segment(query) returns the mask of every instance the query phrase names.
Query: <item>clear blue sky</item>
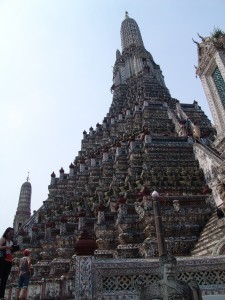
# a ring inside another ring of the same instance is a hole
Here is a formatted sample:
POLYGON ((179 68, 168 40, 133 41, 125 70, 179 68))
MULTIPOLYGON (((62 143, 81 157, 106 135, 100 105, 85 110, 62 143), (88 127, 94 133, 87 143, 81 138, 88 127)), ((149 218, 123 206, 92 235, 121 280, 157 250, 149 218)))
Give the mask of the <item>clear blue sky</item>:
POLYGON ((198 101, 206 113, 211 118, 207 102, 199 79, 195 77, 195 65, 197 65, 197 49, 191 38, 198 40, 197 31, 203 36, 208 36, 216 26, 225 31, 224 10, 225 12, 225 0, 85 0, 0 0, 0 135, 1 139, 0 156, 0 199, 1 203, 0 218, 0 236, 6 227, 12 225, 18 202, 20 190, 29 170, 32 187, 32 211, 38 209, 43 201, 47 199, 50 175, 54 170, 58 177, 61 166, 67 173, 69 165, 74 159, 80 149, 83 131, 95 126, 97 122, 101 123, 108 110, 112 100, 110 89, 112 82, 112 67, 115 61, 116 49, 121 49, 120 38, 120 26, 126 11, 138 22, 146 49, 151 52, 156 63, 160 65, 171 95, 184 103, 192 103, 194 99, 198 101))

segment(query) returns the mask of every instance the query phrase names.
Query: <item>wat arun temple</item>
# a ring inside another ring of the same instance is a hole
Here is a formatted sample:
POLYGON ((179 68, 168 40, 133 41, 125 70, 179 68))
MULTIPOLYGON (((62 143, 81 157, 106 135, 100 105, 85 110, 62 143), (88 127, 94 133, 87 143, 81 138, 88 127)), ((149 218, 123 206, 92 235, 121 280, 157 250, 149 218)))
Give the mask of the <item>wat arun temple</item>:
MULTIPOLYGON (((129 299, 164 300, 201 299, 205 295, 225 295, 225 97, 225 33, 218 28, 208 37, 199 37, 193 46, 198 53, 198 63, 195 74, 200 78, 213 118, 213 126, 195 99, 192 103, 183 103, 172 97, 164 81, 162 71, 149 52, 145 49, 140 30, 135 20, 126 13, 120 32, 122 49, 116 51, 111 90, 112 103, 102 121, 83 133, 80 150, 66 171, 61 167, 58 175, 52 172, 47 197, 39 209, 30 216, 31 185, 29 180, 23 184, 14 221, 17 241, 22 249, 30 248, 32 260, 32 274, 28 291, 28 299, 53 299, 100 300, 129 299), (165 265, 171 267, 170 272, 176 274, 171 281, 171 275, 166 277, 165 265)), ((22 253, 18 253, 9 278, 6 299, 14 299, 18 278, 16 261, 21 257, 22 253)))

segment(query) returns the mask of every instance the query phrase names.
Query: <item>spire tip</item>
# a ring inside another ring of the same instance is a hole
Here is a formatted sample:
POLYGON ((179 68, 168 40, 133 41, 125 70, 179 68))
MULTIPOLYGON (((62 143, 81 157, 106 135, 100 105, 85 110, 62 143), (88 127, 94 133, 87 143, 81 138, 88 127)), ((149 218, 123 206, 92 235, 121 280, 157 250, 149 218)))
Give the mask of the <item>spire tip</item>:
POLYGON ((28 183, 30 179, 29 176, 29 171, 26 179, 26 180, 28 183))

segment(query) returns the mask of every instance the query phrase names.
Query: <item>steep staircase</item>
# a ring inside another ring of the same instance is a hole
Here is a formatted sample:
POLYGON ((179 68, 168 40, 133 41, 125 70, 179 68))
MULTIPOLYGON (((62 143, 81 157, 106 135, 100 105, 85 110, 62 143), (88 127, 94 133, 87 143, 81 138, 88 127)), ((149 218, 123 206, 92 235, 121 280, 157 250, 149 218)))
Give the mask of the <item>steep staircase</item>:
POLYGON ((208 222, 201 233, 198 241, 191 253, 191 256, 209 256, 213 254, 213 251, 216 246, 220 241, 221 239, 225 237, 225 217, 221 218, 223 219, 218 219, 216 211, 212 214, 212 215, 208 222))

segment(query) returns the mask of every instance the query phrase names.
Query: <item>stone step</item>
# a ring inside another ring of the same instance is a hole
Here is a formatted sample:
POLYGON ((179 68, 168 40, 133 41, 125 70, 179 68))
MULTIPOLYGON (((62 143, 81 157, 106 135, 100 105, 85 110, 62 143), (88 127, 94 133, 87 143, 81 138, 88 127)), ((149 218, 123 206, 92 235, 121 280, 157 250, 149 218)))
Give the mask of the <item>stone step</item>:
POLYGON ((210 238, 214 238, 215 236, 219 234, 220 236, 221 230, 219 227, 215 226, 215 228, 211 227, 203 230, 203 231, 200 235, 198 241, 200 242, 202 240, 206 239, 210 237, 210 238))
POLYGON ((204 228, 204 231, 208 231, 213 229, 213 230, 217 228, 219 228, 217 229, 221 228, 221 226, 218 217, 213 214, 212 216, 204 228))
POLYGON ((220 229, 219 229, 214 231, 211 233, 206 234, 208 233, 203 234, 205 235, 200 235, 200 236, 198 240, 198 244, 205 243, 205 241, 209 240, 212 241, 216 239, 220 238, 225 235, 224 234, 223 231, 222 233, 220 229))
POLYGON ((191 255, 196 256, 198 256, 211 255, 217 243, 224 237, 225 225, 225 219, 223 219, 219 220, 215 211, 212 216, 206 225, 199 238, 197 243, 194 248, 191 252, 191 255))
POLYGON ((211 255, 216 245, 220 240, 219 239, 215 239, 213 242, 209 243, 205 243, 204 245, 196 247, 194 250, 192 250, 191 254, 194 255, 202 255, 202 253, 209 255, 211 255))
POLYGON ((203 238, 212 234, 213 235, 217 234, 217 233, 221 232, 221 229, 217 226, 217 222, 215 220, 214 222, 210 222, 212 223, 206 225, 206 226, 202 232, 200 236, 199 241, 203 238))
POLYGON ((216 240, 225 234, 219 229, 216 229, 216 230, 209 233, 208 234, 200 235, 200 239, 199 237, 198 242, 199 245, 203 244, 207 241, 209 241, 211 243, 215 240, 216 240))
POLYGON ((194 256, 202 256, 204 255, 211 256, 217 244, 220 240, 219 239, 214 241, 216 242, 213 244, 207 245, 207 244, 202 247, 197 248, 191 252, 191 255, 194 256))
POLYGON ((198 246, 193 250, 192 251, 192 255, 196 255, 198 253, 203 251, 207 251, 207 253, 211 254, 215 246, 220 240, 220 238, 216 238, 213 240, 205 240, 205 242, 200 244, 198 244, 198 246))

